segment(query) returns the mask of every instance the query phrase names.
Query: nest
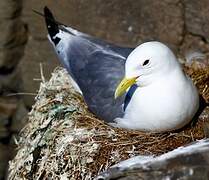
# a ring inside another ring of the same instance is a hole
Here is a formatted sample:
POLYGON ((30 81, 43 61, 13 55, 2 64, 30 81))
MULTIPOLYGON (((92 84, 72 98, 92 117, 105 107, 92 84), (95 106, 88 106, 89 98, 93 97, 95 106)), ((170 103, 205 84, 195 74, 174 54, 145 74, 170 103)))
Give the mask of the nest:
MULTIPOLYGON (((206 137, 205 129, 208 118, 209 111, 200 117, 196 123, 192 123, 177 132, 161 133, 148 133, 136 131, 129 131, 111 127, 95 117, 89 111, 81 96, 75 92, 70 83, 67 72, 63 69, 59 68, 54 71, 51 79, 47 82, 43 81, 40 86, 40 89, 36 98, 36 102, 29 114, 29 118, 27 126, 21 131, 18 143, 18 149, 17 154, 13 160, 9 163, 9 179, 63 179, 92 179, 100 172, 121 161, 136 155, 159 155, 196 140, 206 137)), ((198 69, 194 71, 186 67, 185 69, 192 78, 198 87, 205 101, 209 101, 208 86, 209 71, 208 67, 204 72, 198 69)))

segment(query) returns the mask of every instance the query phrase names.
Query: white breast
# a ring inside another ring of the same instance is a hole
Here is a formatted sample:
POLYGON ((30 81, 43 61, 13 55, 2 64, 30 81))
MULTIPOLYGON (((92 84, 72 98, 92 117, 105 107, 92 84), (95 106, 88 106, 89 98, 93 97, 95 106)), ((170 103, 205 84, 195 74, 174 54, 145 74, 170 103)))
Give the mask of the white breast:
POLYGON ((191 82, 185 75, 182 79, 182 76, 176 79, 176 75, 171 75, 170 77, 162 78, 158 81, 147 86, 142 88, 138 87, 133 96, 125 112, 125 116, 121 119, 117 119, 117 126, 122 128, 135 129, 146 131, 167 131, 177 129, 182 127, 190 121, 196 112, 199 106, 199 99, 198 94, 196 89, 191 82))

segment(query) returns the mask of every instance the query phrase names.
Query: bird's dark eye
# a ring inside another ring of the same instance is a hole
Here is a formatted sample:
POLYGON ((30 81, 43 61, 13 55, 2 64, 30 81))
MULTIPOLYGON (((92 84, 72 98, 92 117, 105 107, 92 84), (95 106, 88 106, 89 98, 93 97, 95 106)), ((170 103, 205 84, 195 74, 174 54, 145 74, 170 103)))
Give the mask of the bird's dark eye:
POLYGON ((148 64, 149 62, 148 58, 147 60, 144 61, 142 65, 144 66, 148 64))

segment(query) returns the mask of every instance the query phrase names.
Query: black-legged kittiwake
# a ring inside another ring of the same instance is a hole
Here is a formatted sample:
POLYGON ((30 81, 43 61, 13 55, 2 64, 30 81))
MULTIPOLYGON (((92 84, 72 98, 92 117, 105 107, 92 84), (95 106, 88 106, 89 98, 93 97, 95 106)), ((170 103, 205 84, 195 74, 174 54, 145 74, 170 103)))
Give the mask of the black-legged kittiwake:
POLYGON ((199 98, 197 90, 190 79, 183 72, 180 65, 172 51, 166 45, 155 41, 143 43, 134 49, 121 47, 105 42, 93 37, 61 24, 57 23, 49 9, 45 6, 44 12, 49 38, 60 60, 69 73, 76 87, 82 94, 90 110, 100 118, 117 127, 129 129, 133 129, 145 131, 154 131, 158 132, 175 130, 180 128, 187 124, 193 117, 197 111, 199 106, 199 98))

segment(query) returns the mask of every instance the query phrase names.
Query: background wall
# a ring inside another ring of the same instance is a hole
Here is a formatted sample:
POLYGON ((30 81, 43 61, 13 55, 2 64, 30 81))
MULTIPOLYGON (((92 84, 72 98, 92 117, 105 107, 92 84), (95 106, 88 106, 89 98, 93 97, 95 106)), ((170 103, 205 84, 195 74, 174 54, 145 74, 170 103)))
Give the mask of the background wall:
POLYGON ((38 89, 40 81, 40 63, 43 64, 44 77, 48 78, 52 70, 59 64, 51 46, 46 37, 46 30, 43 18, 33 13, 32 8, 41 12, 45 4, 53 11, 58 20, 79 30, 105 40, 125 46, 135 46, 140 43, 149 40, 159 40, 167 44, 176 52, 183 54, 190 49, 195 50, 200 50, 205 53, 209 52, 209 0, 148 0, 128 0, 124 1, 118 0, 27 0, 0 0, 0 90, 1 94, 0 99, 0 177, 4 177, 3 176, 8 159, 12 157, 12 136, 16 135, 26 121, 25 116, 34 102, 34 95, 38 89), (26 95, 20 95, 20 93, 30 93, 26 95))

